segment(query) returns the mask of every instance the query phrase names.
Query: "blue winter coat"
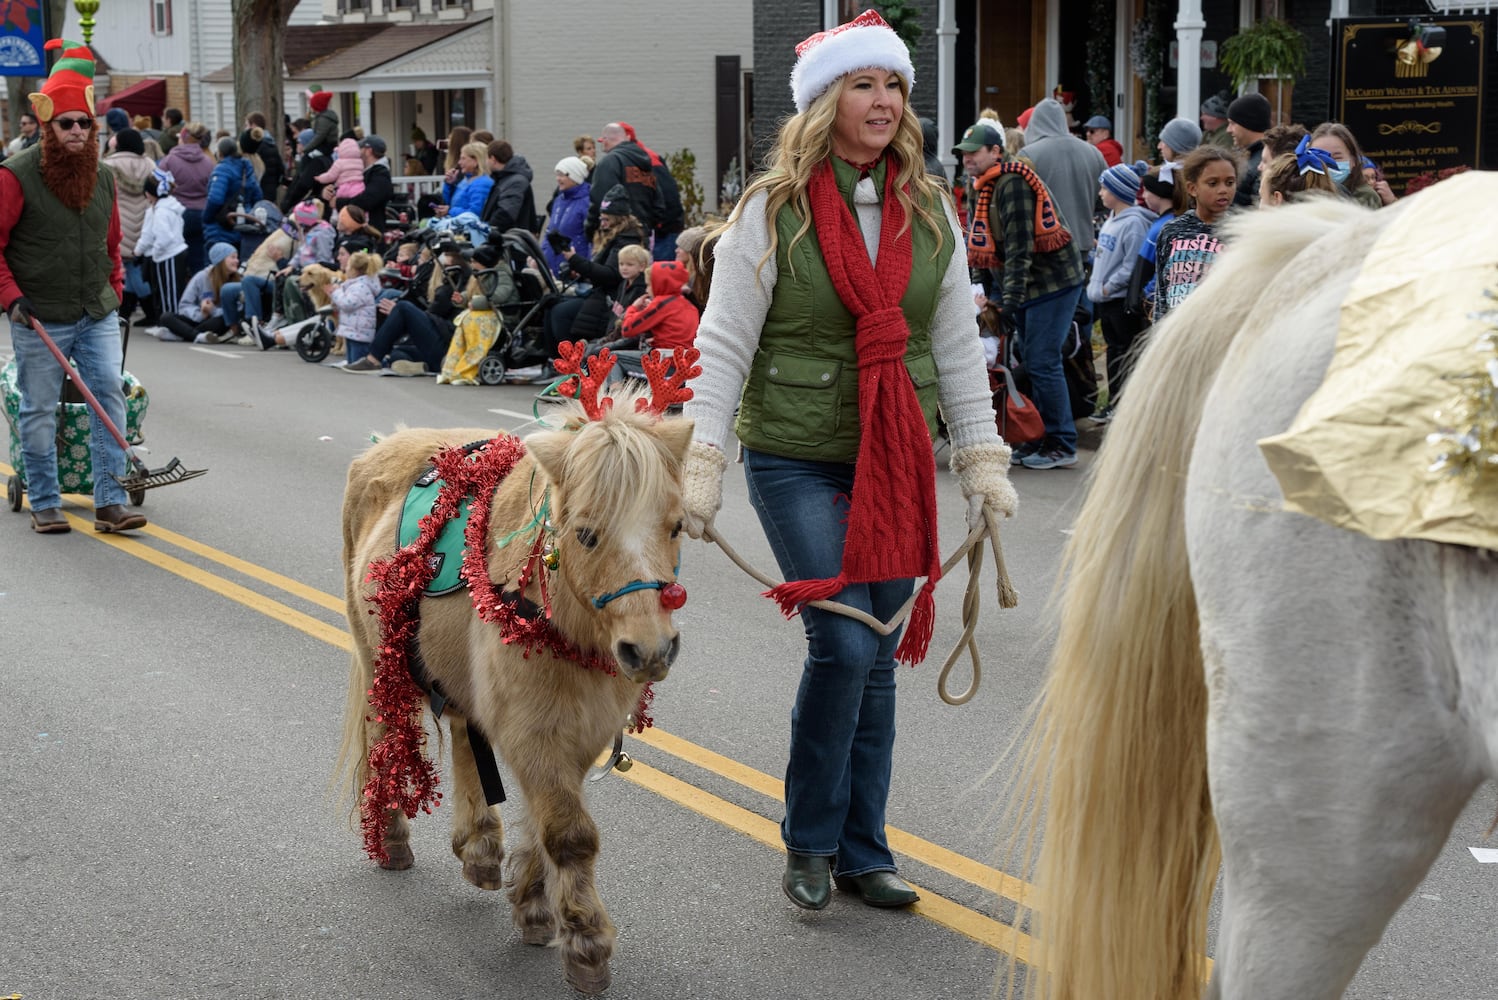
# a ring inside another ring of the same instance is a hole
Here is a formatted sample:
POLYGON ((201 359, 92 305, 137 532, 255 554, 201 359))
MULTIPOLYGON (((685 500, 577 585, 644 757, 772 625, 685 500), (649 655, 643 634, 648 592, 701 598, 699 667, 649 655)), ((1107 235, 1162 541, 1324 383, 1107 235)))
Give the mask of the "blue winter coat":
MULTIPOLYGON (((547 234, 557 232, 569 238, 576 253, 584 259, 591 259, 591 246, 585 235, 585 228, 590 202, 590 185, 585 182, 564 191, 559 191, 553 200, 546 230, 547 234)), ((561 263, 563 258, 543 236, 542 249, 548 264, 554 273, 561 275, 561 263)))
POLYGON ((493 182, 492 178, 487 172, 461 181, 457 185, 444 184, 443 191, 444 198, 450 207, 449 217, 455 217, 465 212, 470 212, 480 219, 493 182))
POLYGON ((204 246, 209 247, 218 242, 227 242, 238 248, 242 245, 240 236, 232 227, 232 222, 227 226, 223 225, 222 213, 235 211, 241 202, 247 210, 263 199, 262 192, 249 160, 237 155, 223 160, 216 165, 210 177, 202 215, 204 246))

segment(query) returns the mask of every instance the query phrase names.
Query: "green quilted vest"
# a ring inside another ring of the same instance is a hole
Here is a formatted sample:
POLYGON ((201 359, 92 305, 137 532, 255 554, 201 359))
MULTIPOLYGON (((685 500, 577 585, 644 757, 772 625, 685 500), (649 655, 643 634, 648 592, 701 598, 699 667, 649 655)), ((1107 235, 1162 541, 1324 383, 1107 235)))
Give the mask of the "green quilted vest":
MULTIPOLYGON (((838 298, 824 263, 814 227, 792 250, 787 250, 801 222, 789 204, 777 214, 776 284, 755 357, 741 399, 735 434, 747 448, 771 454, 818 461, 855 462, 859 450, 858 373, 853 317, 838 298)), ((911 278, 901 304, 911 331, 904 360, 934 439, 937 428, 937 368, 931 353, 930 326, 955 240, 948 233, 938 253, 935 236, 917 219, 913 226, 913 261, 911 278)), ((836 181, 850 209, 858 172, 837 158, 832 159, 836 181)), ((882 162, 870 176, 882 192, 885 167, 882 162)))
POLYGON ((40 170, 41 147, 40 143, 6 159, 0 167, 12 172, 20 182, 24 201, 20 217, 12 230, 4 255, 17 283, 39 319, 49 322, 77 322, 85 312, 93 320, 101 320, 121 304, 110 282, 112 266, 106 242, 115 198, 113 173, 101 162, 93 197, 81 213, 68 208, 44 185, 40 170))

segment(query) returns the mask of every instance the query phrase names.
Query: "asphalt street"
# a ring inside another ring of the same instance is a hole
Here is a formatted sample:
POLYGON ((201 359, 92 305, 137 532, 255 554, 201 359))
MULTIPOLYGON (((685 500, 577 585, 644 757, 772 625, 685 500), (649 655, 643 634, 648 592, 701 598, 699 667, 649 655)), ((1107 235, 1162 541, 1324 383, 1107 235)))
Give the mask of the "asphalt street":
MULTIPOLYGON (((127 362, 152 395, 143 428, 151 466, 175 456, 208 476, 147 493, 148 529, 126 540, 93 533, 88 498, 68 497, 71 535, 36 536, 23 513, 0 518, 0 998, 231 998, 570 997, 556 952, 522 945, 503 895, 471 887, 449 849, 448 809, 414 822, 415 868, 385 873, 368 860, 330 789, 347 677, 338 519, 348 463, 378 435, 402 425, 520 427, 531 419, 534 388, 437 386, 432 379, 359 376, 303 362, 290 352, 160 343, 137 335, 127 362)), ((903 872, 924 895, 916 909, 887 913, 840 898, 817 914, 795 910, 780 893, 779 788, 803 640, 720 551, 692 541, 683 555, 682 655, 655 697, 656 729, 626 742, 637 767, 590 786, 590 808, 603 833, 597 882, 619 934, 609 998, 985 998, 1003 961, 1015 884, 996 867, 1004 753, 1038 687, 1048 643, 1045 603, 1099 433, 1087 433, 1081 469, 1015 472, 1022 508, 1002 536, 1021 606, 999 610, 989 569, 977 639, 984 659, 980 691, 970 704, 953 708, 936 697, 937 666, 958 635, 962 572, 938 589, 939 624, 929 663, 900 671, 899 733, 889 817, 903 872)), ((1490 786, 1476 796, 1432 871, 1362 968, 1349 997, 1478 1000, 1498 994, 1496 866, 1473 860, 1498 806, 1490 786)), ((718 528, 756 566, 774 567, 747 500, 741 469, 730 466, 718 528)), ((939 473, 944 552, 962 537, 962 503, 952 476, 939 473)), ((0 322, 0 355, 10 356, 8 327, 0 322)))

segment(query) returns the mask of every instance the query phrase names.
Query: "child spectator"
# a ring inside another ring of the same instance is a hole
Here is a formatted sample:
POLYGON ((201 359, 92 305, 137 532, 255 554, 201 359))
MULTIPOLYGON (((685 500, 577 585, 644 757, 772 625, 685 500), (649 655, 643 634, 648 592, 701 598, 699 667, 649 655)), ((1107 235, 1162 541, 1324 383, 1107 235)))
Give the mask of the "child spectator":
POLYGON ((335 185, 336 200, 343 200, 363 194, 365 188, 363 177, 364 167, 357 140, 350 137, 340 141, 336 150, 336 157, 328 170, 314 178, 321 185, 335 185))
POLYGON ((1156 263, 1158 235, 1163 226, 1185 212, 1190 205, 1183 182, 1178 184, 1179 165, 1173 161, 1167 161, 1158 168, 1150 172, 1142 181, 1144 204, 1159 216, 1148 229, 1145 240, 1140 249, 1131 280, 1127 301, 1128 307, 1140 320, 1143 327, 1149 326, 1153 319, 1156 284, 1156 263))
POLYGON ((323 217, 323 204, 315 199, 299 203, 292 211, 291 218, 301 233, 301 240, 293 260, 293 266, 298 269, 317 263, 329 264, 334 260, 335 230, 323 217))
POLYGON ((613 317, 608 324, 608 335, 615 337, 621 336, 620 332, 622 320, 628 309, 640 299, 647 296, 649 292, 648 272, 652 263, 651 252, 640 245, 629 245, 621 248, 618 253, 618 269, 621 281, 614 293, 610 294, 610 310, 613 317))
POLYGON ((476 292, 470 297, 468 308, 458 315, 454 322, 454 333, 436 380, 438 384, 467 385, 478 385, 479 366, 496 341, 501 325, 499 315, 484 294, 476 292))
POLYGON ((375 333, 377 314, 376 304, 380 289, 376 273, 380 266, 378 257, 368 251, 359 251, 349 258, 343 282, 333 287, 330 294, 338 316, 337 331, 346 342, 347 362, 351 365, 368 355, 375 333))
MULTIPOLYGON (((170 172, 157 167, 145 189, 150 202, 141 226, 140 236, 135 246, 136 254, 149 259, 153 268, 151 315, 159 321, 177 306, 189 276, 188 250, 184 232, 184 207, 173 195, 175 180, 170 172)), ((152 327, 159 334, 159 327, 152 327)))
POLYGON ((263 350, 276 346, 271 334, 280 324, 280 318, 276 305, 281 300, 274 295, 276 282, 290 274, 292 258, 300 232, 292 220, 286 219, 261 242, 246 262, 240 284, 241 306, 237 311, 244 316, 248 328, 237 342, 244 346, 258 346, 263 350), (269 322, 263 322, 263 315, 268 292, 272 304, 272 315, 269 322))
POLYGON ((231 339, 227 334, 228 323, 221 308, 221 289, 234 280, 239 267, 238 250, 232 244, 220 242, 208 247, 209 265, 191 277, 173 313, 164 314, 157 338, 165 342, 180 341, 215 344, 231 339))
POLYGON ((1179 305, 1206 276, 1223 246, 1214 230, 1232 204, 1238 181, 1238 159, 1233 153, 1213 144, 1198 147, 1187 156, 1180 171, 1194 207, 1162 228, 1157 242, 1158 282, 1155 317, 1157 322, 1171 309, 1179 305))
POLYGON ((1300 199, 1309 192, 1337 196, 1340 192, 1330 176, 1338 164, 1328 151, 1310 146, 1311 137, 1305 134, 1294 151, 1280 154, 1271 159, 1267 154, 1268 140, 1266 135, 1266 156, 1262 162, 1260 182, 1260 207, 1273 207, 1300 199))
POLYGON ((698 327, 698 313, 683 293, 688 278, 687 269, 675 261, 653 263, 650 267, 650 293, 636 300, 626 311, 621 326, 622 335, 621 348, 632 343, 640 350, 659 349, 664 352, 692 346, 698 327))
POLYGON ((1107 345, 1106 362, 1108 404, 1093 417, 1098 422, 1107 422, 1121 394, 1127 375, 1131 349, 1142 325, 1138 317, 1129 315, 1126 300, 1134 265, 1156 213, 1136 203, 1142 189, 1142 177, 1147 165, 1141 163, 1133 167, 1118 164, 1100 174, 1100 198, 1109 214, 1098 234, 1093 268, 1087 291, 1107 345))

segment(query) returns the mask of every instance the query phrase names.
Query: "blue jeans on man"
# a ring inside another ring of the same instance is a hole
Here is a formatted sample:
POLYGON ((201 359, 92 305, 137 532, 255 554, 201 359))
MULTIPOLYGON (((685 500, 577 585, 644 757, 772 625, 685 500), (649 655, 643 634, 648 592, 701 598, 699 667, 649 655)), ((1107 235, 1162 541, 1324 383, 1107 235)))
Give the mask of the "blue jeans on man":
MULTIPOLYGON (((893 658, 901 630, 885 637, 847 616, 806 607, 800 612, 809 645, 792 715, 791 742, 785 782, 785 817, 780 827, 786 848, 796 854, 836 858, 836 876, 851 876, 896 869, 885 835, 885 816, 892 767, 896 687, 893 658)), ((854 465, 788 458, 747 450, 745 463, 750 499, 786 580, 822 579, 838 575, 841 567, 849 497, 853 489, 854 465)), ((834 598, 883 620, 893 617, 913 592, 913 579, 849 585, 834 598)))
POLYGON ((1025 303, 1016 314, 1016 328, 1021 358, 1031 382, 1031 397, 1043 419, 1046 443, 1070 454, 1076 454, 1077 436, 1064 369, 1062 351, 1083 287, 1079 285, 1025 303))
MULTIPOLYGON (((64 373, 37 333, 12 323, 12 337, 21 401, 18 430, 22 446, 26 487, 34 512, 61 507, 56 445, 58 412, 64 373)), ((78 375, 99 401, 108 417, 123 434, 126 424, 122 349, 118 313, 114 311, 96 321, 86 315, 72 323, 42 322, 62 353, 76 362, 78 375)), ((127 492, 114 478, 125 474, 128 464, 123 450, 91 410, 90 447, 96 508, 127 503, 127 492)))

